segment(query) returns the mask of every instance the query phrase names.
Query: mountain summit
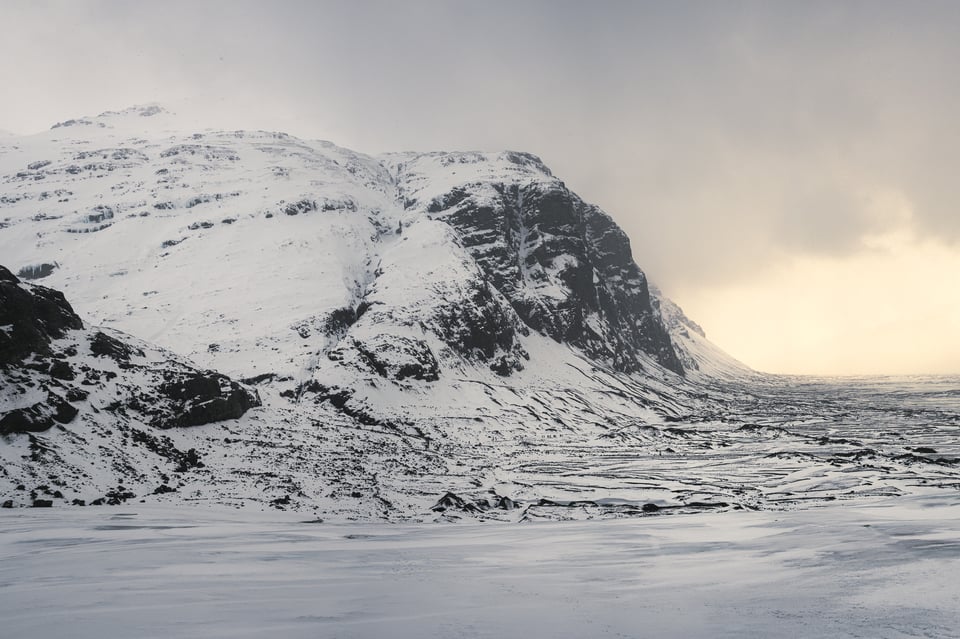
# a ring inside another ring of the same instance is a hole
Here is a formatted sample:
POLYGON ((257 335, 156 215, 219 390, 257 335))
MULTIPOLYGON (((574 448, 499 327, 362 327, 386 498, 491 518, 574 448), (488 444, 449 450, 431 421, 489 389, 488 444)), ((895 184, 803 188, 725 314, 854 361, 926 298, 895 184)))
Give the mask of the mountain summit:
MULTIPOLYGON (((245 401, 239 420, 176 430, 177 444, 216 458, 180 481, 207 500, 250 500, 265 485, 290 507, 326 506, 372 517, 423 510, 422 502, 452 490, 503 483, 497 460, 524 438, 543 442, 560 428, 576 441, 615 419, 660 419, 653 416, 678 411, 678 398, 696 394, 686 377, 747 372, 710 344, 674 304, 654 292, 633 259, 628 238, 607 214, 570 191, 536 156, 517 152, 396 153, 375 158, 330 144, 264 131, 174 132, 172 114, 150 105, 61 122, 45 133, 0 139, 0 240, 5 264, 20 278, 62 291, 87 324, 105 327, 188 358, 177 366, 211 370, 256 387, 263 402, 245 401), (411 511, 399 508, 396 502, 416 503, 411 511)), ((56 427, 77 434, 99 423, 98 438, 44 435, 59 464, 73 467, 77 493, 106 492, 109 482, 159 483, 150 453, 126 444, 144 420, 134 413, 110 417, 116 428, 103 427, 103 407, 117 399, 94 395, 76 404, 80 416, 56 427), (123 462, 99 477, 85 469, 105 447, 123 462)), ((49 459, 18 460, 16 442, 1 448, 10 482, 48 472, 49 459)), ((11 394, 0 412, 20 409, 11 394)))

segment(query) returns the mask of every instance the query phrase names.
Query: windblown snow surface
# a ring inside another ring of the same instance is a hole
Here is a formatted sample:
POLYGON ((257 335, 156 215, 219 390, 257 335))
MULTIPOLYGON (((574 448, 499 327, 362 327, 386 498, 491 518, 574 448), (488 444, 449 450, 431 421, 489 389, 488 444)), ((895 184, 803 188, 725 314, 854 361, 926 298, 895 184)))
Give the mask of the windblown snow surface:
POLYGON ((462 637, 586 638, 615 637, 744 639, 957 637, 960 631, 957 571, 960 566, 960 505, 954 495, 935 494, 786 512, 715 513, 600 521, 512 524, 321 524, 285 513, 256 514, 190 507, 146 507, 53 511, 24 510, 3 516, 0 543, 0 616, 3 637, 70 637, 74 639, 121 637, 457 638, 462 637))
MULTIPOLYGON (((267 132, 183 131, 163 108, 148 106, 67 121, 42 134, 0 138, 0 263, 31 282, 62 291, 86 325, 144 346, 143 370, 179 358, 246 383, 262 400, 238 419, 155 432, 118 408, 115 386, 90 387, 71 424, 0 438, 0 517, 0 637, 608 637, 960 637, 960 530, 960 378, 816 379, 761 376, 726 355, 631 263, 628 240, 602 211, 581 201, 535 157, 524 153, 402 153, 376 158, 322 142, 267 132), (118 507, 70 507, 122 494, 118 507), (52 510, 26 509, 38 498, 54 502, 52 510), (190 450, 198 462, 178 467, 174 460, 190 450)), ((38 384, 54 384, 45 371, 26 368, 17 383, 0 388, 0 413, 38 401, 38 384)), ((50 345, 67 352, 80 333, 50 345)))

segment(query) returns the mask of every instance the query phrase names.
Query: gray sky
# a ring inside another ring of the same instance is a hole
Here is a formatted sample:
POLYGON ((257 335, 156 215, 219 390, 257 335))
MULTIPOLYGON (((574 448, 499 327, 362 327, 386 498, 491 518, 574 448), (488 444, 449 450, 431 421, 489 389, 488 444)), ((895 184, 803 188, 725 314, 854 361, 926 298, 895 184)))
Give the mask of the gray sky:
POLYGON ((0 128, 28 134, 63 119, 159 100, 227 127, 279 129, 304 137, 321 137, 360 151, 508 148, 536 152, 575 191, 609 211, 631 236, 637 261, 720 345, 760 369, 790 372, 960 372, 960 210, 960 72, 960 3, 956 2, 485 2, 148 2, 4 0, 0 7, 0 87, 0 128))

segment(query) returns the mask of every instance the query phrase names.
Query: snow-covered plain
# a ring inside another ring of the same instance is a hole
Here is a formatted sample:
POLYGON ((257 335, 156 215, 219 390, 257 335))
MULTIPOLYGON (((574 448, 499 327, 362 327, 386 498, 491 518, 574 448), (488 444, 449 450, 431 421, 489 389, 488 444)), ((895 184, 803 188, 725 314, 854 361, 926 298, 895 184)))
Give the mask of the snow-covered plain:
POLYGON ((693 638, 960 637, 960 532, 960 497, 941 493, 839 507, 835 505, 790 512, 727 512, 584 522, 420 524, 325 524, 288 513, 261 514, 190 507, 139 506, 104 509, 17 510, 0 515, 0 635, 13 638, 194 637, 428 638, 433 637, 608 637, 693 638))

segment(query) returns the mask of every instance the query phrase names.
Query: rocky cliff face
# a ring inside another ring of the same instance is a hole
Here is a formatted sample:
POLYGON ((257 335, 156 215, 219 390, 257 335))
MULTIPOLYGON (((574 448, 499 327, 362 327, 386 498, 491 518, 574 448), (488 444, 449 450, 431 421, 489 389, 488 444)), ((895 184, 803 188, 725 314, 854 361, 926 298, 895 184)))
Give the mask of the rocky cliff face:
POLYGON ((452 227, 493 286, 503 294, 526 325, 558 341, 582 349, 589 357, 611 363, 619 371, 632 372, 644 369, 642 353, 649 356, 666 368, 682 375, 684 370, 656 309, 652 306, 646 277, 633 260, 629 239, 608 215, 595 206, 587 204, 556 179, 537 157, 524 153, 508 152, 499 154, 465 153, 438 153, 422 155, 399 155, 388 158, 396 174, 398 194, 406 209, 421 212, 452 227))

